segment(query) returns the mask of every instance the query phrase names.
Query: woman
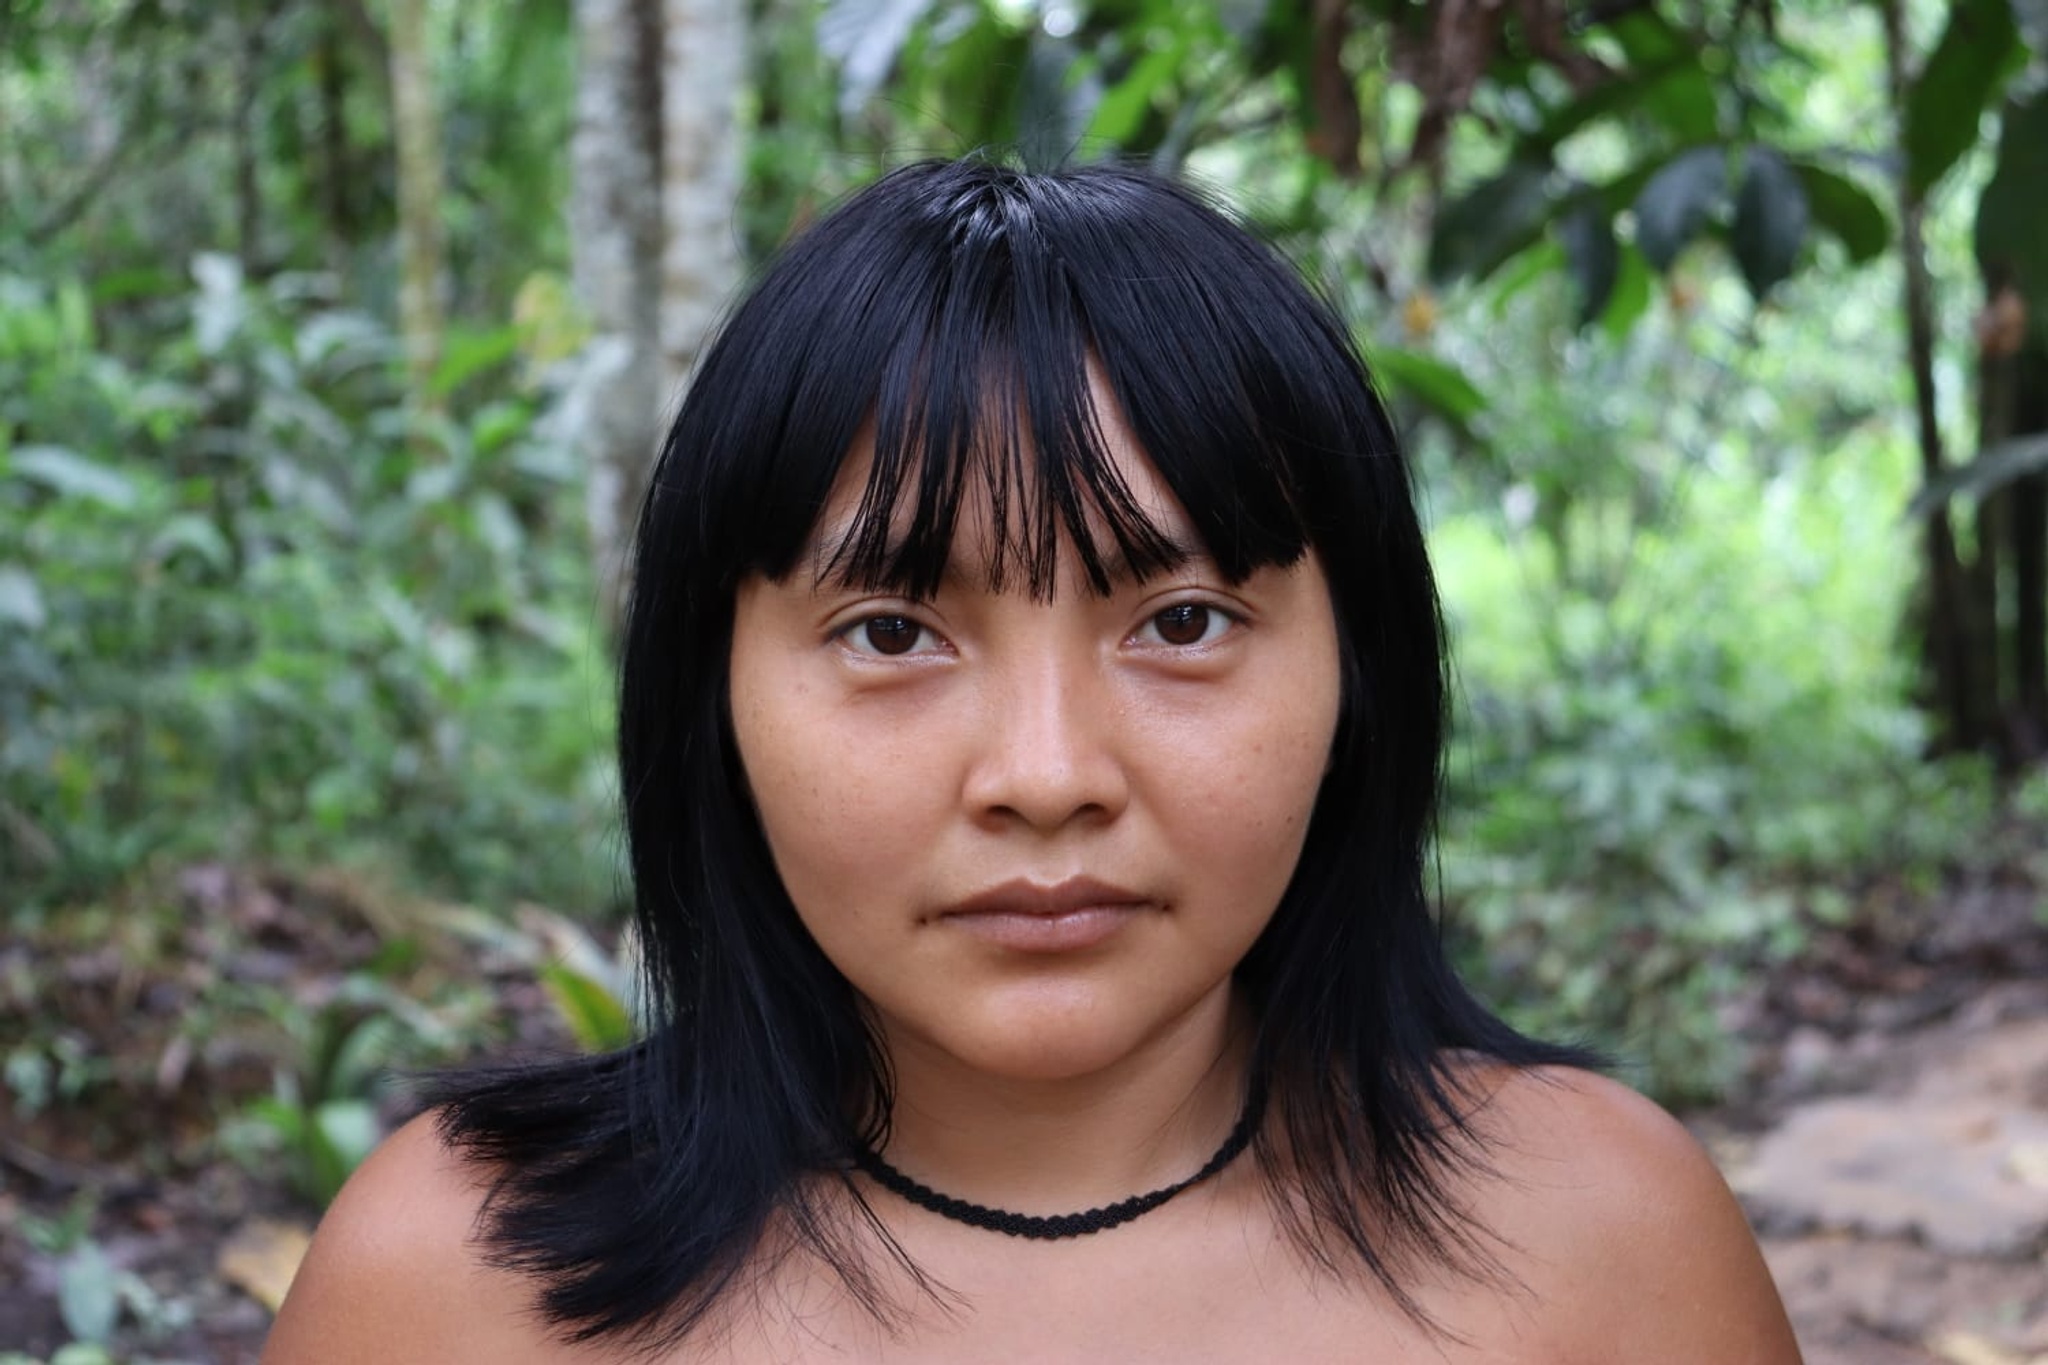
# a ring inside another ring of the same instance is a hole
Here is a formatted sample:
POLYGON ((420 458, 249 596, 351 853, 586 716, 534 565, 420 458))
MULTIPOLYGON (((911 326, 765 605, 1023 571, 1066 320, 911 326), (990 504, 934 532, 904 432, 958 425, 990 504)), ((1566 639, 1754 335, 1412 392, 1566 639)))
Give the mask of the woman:
POLYGON ((1454 979, 1424 894, 1444 727, 1444 664, 1435 591, 1393 432, 1341 325, 1277 257, 1184 190, 1126 169, 1026 174, 975 161, 908 168, 857 195, 786 250, 730 318, 669 434, 641 524, 622 668, 621 763, 639 928, 658 1021, 627 1054, 460 1078, 363 1168, 329 1213, 274 1332, 269 1361, 1283 1360, 1753 1363, 1798 1359, 1776 1295, 1737 1208, 1700 1150, 1659 1110, 1492 1018, 1454 979))

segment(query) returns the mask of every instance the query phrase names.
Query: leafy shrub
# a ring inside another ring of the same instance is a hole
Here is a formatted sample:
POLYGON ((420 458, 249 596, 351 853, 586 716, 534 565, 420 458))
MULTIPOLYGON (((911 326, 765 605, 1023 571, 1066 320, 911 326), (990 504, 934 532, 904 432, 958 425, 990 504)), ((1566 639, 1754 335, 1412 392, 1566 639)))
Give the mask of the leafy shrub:
POLYGON ((158 857, 206 855, 375 860, 426 886, 490 901, 527 897, 582 907, 611 890, 605 823, 606 676, 568 449, 548 433, 544 393, 514 371, 515 333, 458 338, 445 371, 453 417, 420 416, 402 402, 393 339, 379 322, 327 303, 319 280, 290 275, 252 286, 228 257, 200 257, 192 290, 119 313, 141 337, 102 346, 95 314, 116 315, 79 286, 0 276, 0 880, 16 913, 88 894, 158 857), (116 351, 150 354, 145 372, 116 359, 116 351))
MULTIPOLYGON (((1500 382, 1497 429, 1516 433, 1512 471, 1443 479, 1456 506, 1432 531, 1461 671, 1443 875, 1466 962, 1487 993, 1536 1031, 1591 1037, 1636 1065, 1649 1088, 1678 1103, 1713 1098, 1736 1077, 1743 1055, 1724 1018, 1749 973, 1798 949, 1811 922, 1841 913, 1859 882, 1886 875, 1928 879, 1993 818, 1990 775, 1969 763, 1929 764, 1899 630, 1915 564, 1909 528, 1898 519, 1912 475, 1907 445, 1888 424, 1873 422, 1822 440, 1817 415, 1768 400, 1745 411, 1720 404, 1732 365, 1765 372, 1791 362, 1772 350, 1705 358, 1673 343, 1684 323, 1665 320, 1666 335, 1629 348, 1573 343, 1541 384, 1500 382)), ((1774 391, 1755 373, 1750 394, 1774 391)))

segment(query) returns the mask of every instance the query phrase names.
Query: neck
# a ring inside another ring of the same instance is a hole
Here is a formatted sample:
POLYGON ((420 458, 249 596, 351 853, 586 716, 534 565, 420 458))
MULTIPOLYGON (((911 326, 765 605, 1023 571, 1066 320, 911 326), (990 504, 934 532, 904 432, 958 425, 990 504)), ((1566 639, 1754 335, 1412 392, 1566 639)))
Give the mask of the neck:
POLYGON ((919 1039, 883 1029, 894 1067, 896 1098, 883 1156, 899 1170, 949 1196, 1021 1213, 1054 1214, 1106 1204, 1183 1180, 1207 1163, 1243 1114, 1251 1027, 1248 1014, 1229 992, 1221 991, 1106 1068, 1078 1075, 1044 1078, 989 1075, 919 1039))

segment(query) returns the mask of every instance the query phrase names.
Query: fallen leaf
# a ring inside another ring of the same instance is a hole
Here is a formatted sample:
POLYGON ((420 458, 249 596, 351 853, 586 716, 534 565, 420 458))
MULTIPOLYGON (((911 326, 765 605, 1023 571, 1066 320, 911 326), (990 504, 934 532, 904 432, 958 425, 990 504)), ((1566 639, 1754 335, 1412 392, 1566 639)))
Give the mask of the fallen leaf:
POLYGON ((2022 1184, 2040 1189, 2048 1190, 2048 1142, 2028 1142, 2015 1145, 2008 1154, 2006 1164, 2008 1169, 2022 1184))
POLYGON ((222 1279, 257 1300, 273 1313, 277 1312, 310 1243, 311 1231, 302 1225, 257 1219, 241 1226, 220 1249, 217 1265, 222 1279))
POLYGON ((1930 1339, 1925 1343, 1934 1354, 1951 1365, 2031 1365, 2027 1360, 2006 1350, 1983 1336, 1967 1331, 1949 1331, 1930 1339))

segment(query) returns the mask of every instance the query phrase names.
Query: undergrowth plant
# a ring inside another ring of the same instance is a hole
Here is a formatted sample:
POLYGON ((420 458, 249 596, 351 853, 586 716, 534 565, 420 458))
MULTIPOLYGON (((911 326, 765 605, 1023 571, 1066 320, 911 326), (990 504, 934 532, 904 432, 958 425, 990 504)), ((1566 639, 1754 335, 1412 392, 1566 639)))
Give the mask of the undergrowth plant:
POLYGON ((1819 338, 1795 335, 1765 346, 1730 309, 1696 316, 1665 308, 1633 347, 1581 336, 1546 349, 1507 319, 1495 354, 1471 353, 1474 368, 1541 361, 1540 381, 1496 385, 1497 464, 1444 472, 1433 539, 1460 670, 1447 837, 1440 870, 1467 966, 1486 992, 1538 1033, 1587 1036, 1619 1055, 1634 1078, 1675 1104, 1715 1099, 1739 1076, 1744 1050, 1729 1025, 1729 1008, 1757 971, 1796 952, 1814 924, 1842 915, 1860 884, 1902 878, 1926 890, 1995 815, 1990 774, 1968 762, 1932 762, 1898 635, 1911 585, 1911 528, 1897 518, 1912 476, 1911 451, 1892 421, 1778 401, 1727 404, 1730 394, 1844 394, 1790 372, 1830 358, 1819 338))
POLYGON ((493 903, 524 897, 582 909, 612 893, 606 786, 609 681, 580 524, 575 459, 548 427, 548 390, 521 369, 518 329, 457 334, 442 372, 443 414, 418 413, 402 401, 394 339, 380 322, 336 305, 315 276, 246 280, 230 257, 197 259, 189 287, 126 281, 100 287, 0 275, 0 880, 11 915, 89 896, 153 861, 189 855, 371 862, 425 887, 493 903))

